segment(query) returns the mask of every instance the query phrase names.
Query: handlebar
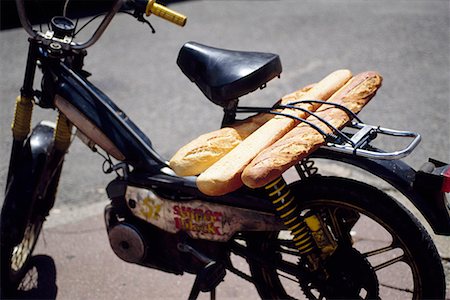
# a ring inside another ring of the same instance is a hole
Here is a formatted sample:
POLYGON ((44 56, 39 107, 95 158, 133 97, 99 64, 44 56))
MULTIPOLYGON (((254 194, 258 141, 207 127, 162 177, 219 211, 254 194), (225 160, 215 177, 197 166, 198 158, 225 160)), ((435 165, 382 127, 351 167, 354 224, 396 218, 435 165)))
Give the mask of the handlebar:
POLYGON ((37 34, 33 29, 26 15, 26 13, 23 0, 16 0, 16 5, 18 13, 19 18, 22 26, 25 30, 31 37, 35 37, 37 34))
MULTIPOLYGON (((113 5, 109 12, 106 14, 101 23, 95 32, 89 40, 83 43, 79 44, 80 43, 75 43, 72 47, 72 48, 77 49, 83 49, 87 48, 91 46, 100 38, 115 15, 120 9, 122 7, 124 0, 115 0, 113 5)), ((21 0, 17 0, 15 1, 19 1, 21 0)))
MULTIPOLYGON (((136 4, 140 3, 135 7, 137 8, 143 1, 144 3, 145 11, 141 11, 148 16, 153 14, 180 26, 184 26, 186 23, 187 17, 162 5, 155 3, 155 0, 135 0, 136 4)), ((93 45, 102 35, 117 12, 126 4, 127 0, 115 0, 111 8, 105 16, 99 26, 88 41, 81 43, 71 42, 71 47, 74 49, 84 49, 93 45)), ((16 0, 16 4, 20 21, 22 26, 29 35, 34 38, 39 35, 32 27, 26 14, 24 0, 16 0)))
POLYGON ((150 0, 147 5, 146 10, 145 12, 148 17, 151 13, 166 20, 182 27, 186 24, 187 18, 187 17, 158 3, 155 3, 155 0, 150 0))

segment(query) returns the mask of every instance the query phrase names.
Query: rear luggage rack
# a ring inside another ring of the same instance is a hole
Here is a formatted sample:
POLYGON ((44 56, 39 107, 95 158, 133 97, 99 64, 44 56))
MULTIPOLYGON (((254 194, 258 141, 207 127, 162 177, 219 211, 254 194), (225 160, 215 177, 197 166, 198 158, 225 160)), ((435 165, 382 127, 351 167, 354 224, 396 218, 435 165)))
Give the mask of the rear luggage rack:
POLYGON ((335 103, 319 100, 302 100, 293 102, 283 105, 279 104, 269 108, 265 107, 236 107, 236 113, 268 113, 288 117, 300 122, 306 123, 318 132, 324 137, 326 144, 321 147, 329 150, 368 158, 388 160, 400 159, 410 154, 420 142, 421 138, 420 134, 413 132, 390 129, 366 124, 345 106, 335 103), (349 116, 350 120, 344 129, 356 129, 356 133, 349 133, 337 128, 313 112, 303 108, 294 106, 301 103, 317 103, 330 105, 342 110, 349 116), (412 141, 406 146, 401 149, 389 152, 384 152, 378 149, 374 150, 370 143, 380 135, 391 137, 399 137, 412 138, 412 141), (315 117, 326 126, 331 129, 332 133, 326 133, 316 125, 306 119, 301 118, 278 111, 285 108, 299 110, 307 113, 315 117))

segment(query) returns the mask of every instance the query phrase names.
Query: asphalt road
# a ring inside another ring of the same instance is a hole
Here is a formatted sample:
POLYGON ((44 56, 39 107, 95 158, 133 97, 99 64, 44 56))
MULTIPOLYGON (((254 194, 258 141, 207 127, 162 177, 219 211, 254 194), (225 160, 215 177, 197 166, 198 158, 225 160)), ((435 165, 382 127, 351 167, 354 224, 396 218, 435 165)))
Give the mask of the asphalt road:
MULTIPOLYGON (((428 0, 424 1, 364 1, 360 0, 320 1, 242 1, 185 1, 174 3, 171 7, 185 13, 189 18, 186 28, 180 28, 153 17, 149 19, 157 30, 153 36, 148 27, 125 15, 117 16, 101 40, 90 49, 86 62, 86 70, 93 73, 91 80, 116 102, 149 136, 158 152, 168 158, 181 146, 202 133, 219 128, 221 119, 221 109, 208 101, 194 84, 183 75, 175 63, 179 48, 187 41, 195 41, 213 46, 239 50, 266 51, 280 54, 283 65, 282 78, 271 81, 265 89, 253 93, 241 99, 243 105, 271 105, 281 96, 307 84, 317 81, 336 69, 349 68, 355 73, 370 70, 377 70, 384 76, 383 86, 376 96, 360 115, 365 122, 382 126, 419 132, 424 139, 415 152, 405 160, 417 169, 429 157, 450 162, 450 134, 448 122, 450 111, 450 38, 448 30, 450 26, 449 1, 428 0)), ((20 28, 0 32, 0 177, 0 189, 4 189, 10 146, 10 124, 12 119, 14 100, 20 88, 25 64, 27 45, 25 33, 20 28)), ((105 199, 104 187, 112 178, 101 173, 102 158, 87 149, 79 140, 75 139, 65 163, 56 206, 57 210, 73 210, 105 199)), ((54 119, 54 112, 41 112, 35 108, 34 123, 42 119, 54 119)), ((389 147, 393 143, 387 142, 384 146, 389 147)), ((68 220, 61 216, 63 224, 68 220)))

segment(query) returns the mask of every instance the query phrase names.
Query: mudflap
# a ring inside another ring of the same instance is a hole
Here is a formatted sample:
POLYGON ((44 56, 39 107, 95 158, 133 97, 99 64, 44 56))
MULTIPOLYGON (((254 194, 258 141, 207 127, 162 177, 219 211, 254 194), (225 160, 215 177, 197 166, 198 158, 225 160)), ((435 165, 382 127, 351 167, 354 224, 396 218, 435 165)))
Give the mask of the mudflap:
POLYGON ((38 215, 45 218, 52 207, 54 202, 62 164, 50 170, 48 162, 52 150, 53 140, 54 124, 47 121, 43 121, 34 128, 22 147, 19 151, 19 155, 16 160, 14 167, 10 172, 6 188, 5 197, 2 209, 0 230, 2 235, 8 236, 11 240, 17 243, 22 240, 24 231, 31 214, 38 215))

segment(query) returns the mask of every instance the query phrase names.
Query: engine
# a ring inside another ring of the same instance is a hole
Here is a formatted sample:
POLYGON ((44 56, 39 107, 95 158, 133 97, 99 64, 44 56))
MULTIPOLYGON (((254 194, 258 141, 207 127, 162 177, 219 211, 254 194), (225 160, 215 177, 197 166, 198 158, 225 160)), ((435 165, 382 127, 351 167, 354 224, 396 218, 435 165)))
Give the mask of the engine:
POLYGON ((178 244, 187 244, 214 260, 219 261, 225 261, 229 255, 227 248, 224 243, 192 239, 187 234, 180 232, 175 234, 166 232, 154 226, 139 219, 129 215, 125 217, 126 213, 121 213, 111 205, 105 208, 105 220, 109 239, 111 247, 115 254, 124 261, 141 265, 180 275, 184 272, 195 273, 204 267, 204 263, 189 253, 179 251, 178 244))
POLYGON ((134 263, 139 263, 143 261, 146 256, 146 249, 147 247, 146 242, 141 234, 138 229, 134 226, 130 224, 123 222, 125 223, 120 223, 114 226, 108 231, 108 235, 111 247, 114 252, 118 257, 127 262, 134 263))

